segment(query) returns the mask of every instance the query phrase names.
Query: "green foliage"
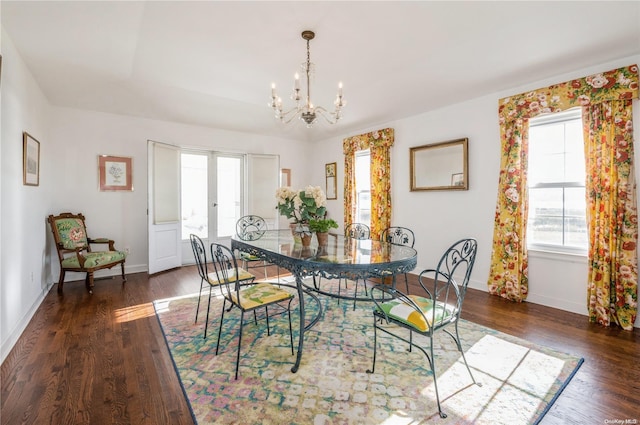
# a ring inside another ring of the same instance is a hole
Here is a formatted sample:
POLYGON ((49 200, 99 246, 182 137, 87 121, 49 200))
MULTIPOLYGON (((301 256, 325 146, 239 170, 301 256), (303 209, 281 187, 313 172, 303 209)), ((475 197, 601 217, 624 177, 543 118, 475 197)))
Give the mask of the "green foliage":
POLYGON ((338 228, 338 225, 336 221, 332 219, 310 219, 309 222, 309 229, 314 232, 328 232, 332 228, 338 228))

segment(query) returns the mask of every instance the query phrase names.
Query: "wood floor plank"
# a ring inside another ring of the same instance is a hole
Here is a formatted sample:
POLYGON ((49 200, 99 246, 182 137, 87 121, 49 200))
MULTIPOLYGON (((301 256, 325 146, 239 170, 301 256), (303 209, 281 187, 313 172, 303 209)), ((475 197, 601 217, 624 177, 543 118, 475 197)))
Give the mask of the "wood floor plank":
MULTIPOLYGON (((194 266, 167 271, 150 277, 146 273, 130 274, 124 286, 119 278, 97 280, 93 296, 87 293, 83 281, 65 283, 64 295, 59 296, 54 285, 35 314, 27 328, 3 363, 0 372, 0 420, 2 424, 172 424, 193 424, 192 418, 151 303, 155 300, 199 292, 200 279, 194 266)), ((545 425, 599 425, 612 420, 640 420, 640 331, 629 332, 587 323, 587 317, 529 303, 513 303, 476 290, 468 290, 462 318, 536 343, 584 357, 585 362, 541 423, 545 425)), ((411 287, 417 285, 416 275, 410 275, 411 287)), ((268 275, 276 275, 276 268, 271 266, 268 275)))

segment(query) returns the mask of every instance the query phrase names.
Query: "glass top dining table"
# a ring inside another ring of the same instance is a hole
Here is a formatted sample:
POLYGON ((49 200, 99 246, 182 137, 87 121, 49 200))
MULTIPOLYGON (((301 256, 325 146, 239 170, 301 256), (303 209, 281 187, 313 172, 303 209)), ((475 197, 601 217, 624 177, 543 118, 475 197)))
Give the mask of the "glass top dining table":
POLYGON ((323 292, 315 285, 309 285, 304 279, 310 277, 316 278, 320 276, 331 279, 361 279, 387 277, 413 270, 417 263, 417 252, 413 248, 377 240, 359 240, 336 234, 330 234, 326 245, 319 246, 315 237, 307 248, 295 239, 290 229, 281 229, 249 233, 243 240, 237 234, 231 238, 231 248, 255 255, 271 263, 290 271, 295 278, 299 301, 300 315, 300 335, 296 361, 291 370, 295 373, 300 365, 303 349, 305 331, 311 328, 322 317, 322 305, 316 295, 321 294, 333 296, 333 294, 323 292), (305 295, 312 298, 318 305, 318 314, 307 323, 305 317, 305 295))

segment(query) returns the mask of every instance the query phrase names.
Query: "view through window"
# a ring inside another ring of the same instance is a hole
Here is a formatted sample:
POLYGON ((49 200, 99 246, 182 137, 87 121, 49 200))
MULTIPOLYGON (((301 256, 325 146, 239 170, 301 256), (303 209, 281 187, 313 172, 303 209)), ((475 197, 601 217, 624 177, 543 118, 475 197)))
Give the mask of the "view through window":
POLYGON ((529 193, 529 210, 527 234, 528 247, 534 249, 583 253, 587 251, 588 237, 586 219, 584 142, 583 141, 581 112, 579 108, 568 111, 530 119, 529 128, 528 177, 529 193))
POLYGON ((370 189, 371 185, 370 178, 370 150, 356 151, 355 160, 355 165, 356 215, 353 222, 365 224, 370 227, 371 225, 371 193, 370 189))

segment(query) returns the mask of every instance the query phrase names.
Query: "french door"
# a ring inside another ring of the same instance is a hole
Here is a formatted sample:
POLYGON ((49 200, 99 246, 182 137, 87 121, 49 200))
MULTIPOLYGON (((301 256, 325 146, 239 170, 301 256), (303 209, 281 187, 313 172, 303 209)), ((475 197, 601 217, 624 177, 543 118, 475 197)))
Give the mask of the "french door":
POLYGON ((240 217, 248 213, 261 215, 272 228, 277 218, 275 206, 275 191, 279 184, 279 157, 275 155, 245 154, 190 150, 150 141, 149 150, 149 274, 155 273, 195 262, 190 242, 190 233, 199 236, 208 247, 211 242, 223 243, 228 246, 231 236, 235 234, 235 224, 240 217))
POLYGON ((243 213, 245 162, 245 155, 210 152, 183 151, 181 155, 182 161, 181 207, 182 211, 181 240, 182 264, 192 264, 194 259, 189 237, 193 233, 200 237, 207 247, 211 242, 226 243, 235 232, 235 223, 243 213))

